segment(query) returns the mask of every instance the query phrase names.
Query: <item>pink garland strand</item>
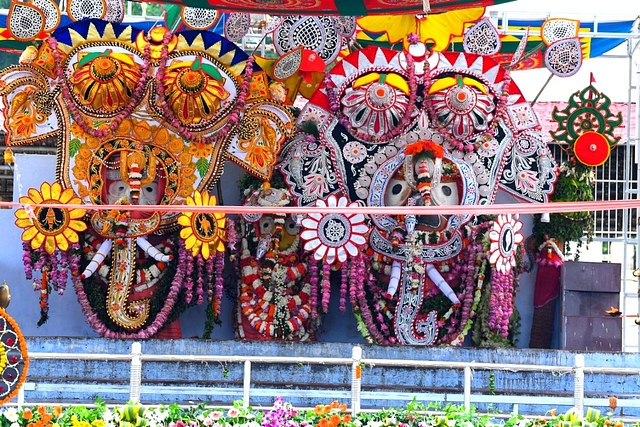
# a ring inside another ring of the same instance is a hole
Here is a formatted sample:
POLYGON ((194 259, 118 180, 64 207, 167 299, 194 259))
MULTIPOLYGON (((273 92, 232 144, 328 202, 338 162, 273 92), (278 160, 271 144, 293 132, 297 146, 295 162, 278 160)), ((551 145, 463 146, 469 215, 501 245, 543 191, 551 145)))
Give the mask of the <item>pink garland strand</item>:
POLYGON ((344 262, 341 267, 341 284, 340 291, 339 308, 341 312, 346 312, 346 299, 349 280, 348 276, 349 266, 348 262, 344 262))
POLYGON ((311 295, 311 319, 313 320, 317 319, 318 315, 318 281, 319 281, 317 264, 311 257, 308 262, 308 269, 310 273, 311 295))
POLYGON ((329 305, 331 292, 331 285, 330 281, 331 265, 324 263, 322 270, 322 309, 323 313, 328 313, 329 309, 329 305))
POLYGON ((213 306, 214 308, 214 315, 216 318, 219 317, 220 311, 220 307, 222 303, 224 288, 224 278, 223 274, 224 266, 224 261, 225 253, 221 251, 216 253, 215 262, 216 277, 215 280, 215 301, 213 306))

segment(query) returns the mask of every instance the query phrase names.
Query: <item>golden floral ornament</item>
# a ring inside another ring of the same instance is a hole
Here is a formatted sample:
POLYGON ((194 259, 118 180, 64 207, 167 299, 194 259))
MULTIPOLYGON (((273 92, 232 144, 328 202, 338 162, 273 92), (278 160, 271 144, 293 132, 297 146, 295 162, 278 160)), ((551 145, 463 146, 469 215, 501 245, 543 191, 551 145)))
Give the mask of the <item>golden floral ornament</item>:
MULTIPOLYGON (((302 222, 303 230, 300 236, 306 242, 303 249, 314 252, 314 259, 318 261, 323 260, 328 264, 333 264, 337 261, 341 263, 345 262, 349 256, 354 257, 359 254, 359 248, 366 243, 366 235, 369 231, 369 227, 365 223, 365 218, 363 214, 348 213, 350 214, 336 213, 321 214, 317 213, 310 213, 302 222)), ((321 199, 316 200, 315 206, 322 208, 348 207, 350 208, 359 206, 357 202, 349 203, 346 197, 337 198, 333 195, 325 201, 321 199)))
MULTIPOLYGON (((212 253, 225 251, 226 232, 225 231, 226 217, 224 213, 195 212, 183 212, 178 219, 178 223, 183 227, 180 233, 180 237, 184 240, 186 249, 192 251, 192 255, 195 257, 201 254, 204 259, 208 259, 212 253)), ((187 206, 203 207, 212 206, 217 206, 217 200, 214 195, 210 195, 206 192, 195 191, 193 195, 186 198, 187 206)))
POLYGON ((231 93, 224 87, 226 79, 216 66, 208 62, 204 62, 202 57, 197 57, 192 61, 177 61, 169 65, 166 70, 164 79, 165 91, 167 102, 179 120, 185 125, 197 125, 206 123, 213 119, 221 108, 221 102, 229 98, 231 93))
POLYGON ((78 233, 87 230, 87 224, 81 220, 86 215, 86 209, 72 206, 81 204, 81 200, 76 196, 71 188, 63 189, 61 184, 57 182, 50 184, 44 181, 39 190, 32 188, 28 190, 28 196, 21 197, 19 201, 25 206, 15 212, 16 219, 15 224, 24 230, 22 234, 22 240, 31 244, 31 248, 35 250, 44 246, 46 253, 53 254, 56 249, 64 251, 69 250, 69 243, 75 243, 79 241, 78 233), (58 205, 69 205, 69 208, 52 207, 42 206, 47 204, 58 205))
POLYGON ((100 52, 83 52, 79 56, 79 61, 74 65, 75 69, 69 80, 73 88, 73 92, 81 104, 94 110, 112 113, 126 107, 132 100, 132 95, 138 81, 143 77, 140 70, 140 66, 135 62, 131 54, 120 52, 115 52, 110 48, 100 52))
POLYGON ((500 272, 507 275, 516 265, 516 248, 524 241, 524 237, 521 231, 523 224, 519 219, 519 215, 506 214, 498 216, 489 232, 490 246, 490 253, 489 262, 500 272))

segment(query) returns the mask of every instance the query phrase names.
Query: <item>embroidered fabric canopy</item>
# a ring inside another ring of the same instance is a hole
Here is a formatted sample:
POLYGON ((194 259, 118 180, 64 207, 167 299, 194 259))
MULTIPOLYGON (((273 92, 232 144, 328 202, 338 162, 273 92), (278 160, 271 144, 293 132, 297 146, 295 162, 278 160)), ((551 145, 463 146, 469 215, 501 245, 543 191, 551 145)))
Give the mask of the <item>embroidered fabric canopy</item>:
POLYGON ((404 1, 392 0, 282 0, 278 1, 258 0, 178 0, 160 1, 152 0, 149 2, 160 3, 169 3, 185 6, 205 8, 213 8, 223 11, 258 13, 266 13, 274 15, 291 15, 295 14, 314 15, 330 15, 359 16, 377 14, 423 13, 425 4, 429 4, 432 14, 452 10, 473 7, 487 6, 509 2, 514 0, 408 0, 404 1))

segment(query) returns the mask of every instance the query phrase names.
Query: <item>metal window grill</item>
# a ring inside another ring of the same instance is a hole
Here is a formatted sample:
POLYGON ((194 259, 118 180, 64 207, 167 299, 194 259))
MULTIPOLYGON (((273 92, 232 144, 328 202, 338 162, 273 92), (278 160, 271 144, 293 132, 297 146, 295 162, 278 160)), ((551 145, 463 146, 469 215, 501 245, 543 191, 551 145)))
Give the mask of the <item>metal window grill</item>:
MULTIPOLYGON (((624 200, 626 191, 637 189, 638 172, 636 168, 631 168, 630 180, 628 184, 625 179, 625 161, 627 146, 619 143, 611 152, 610 159, 601 166, 595 168, 594 197, 597 201, 618 200, 624 200)), ((623 217, 624 213, 622 209, 617 210, 597 211, 592 213, 594 221, 594 240, 601 240, 605 241, 625 238, 623 217)), ((549 146, 559 166, 568 160, 567 153, 560 144, 550 141, 549 146)), ((629 224, 626 238, 637 239, 637 210, 633 209, 629 212, 629 224)), ((631 145, 631 159, 635 158, 635 147, 631 145)))

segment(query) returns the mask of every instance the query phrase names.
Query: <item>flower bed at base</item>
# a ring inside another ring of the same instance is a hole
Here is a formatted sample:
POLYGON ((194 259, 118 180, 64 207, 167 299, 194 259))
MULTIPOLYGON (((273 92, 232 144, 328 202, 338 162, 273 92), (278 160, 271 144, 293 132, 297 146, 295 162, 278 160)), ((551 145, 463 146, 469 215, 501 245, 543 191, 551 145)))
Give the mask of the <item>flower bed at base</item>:
POLYGON ((0 411, 0 427, 317 427, 492 427, 496 426, 515 427, 640 427, 640 422, 626 423, 612 419, 598 410, 588 409, 583 417, 572 411, 558 415, 553 410, 538 418, 526 418, 520 415, 503 416, 477 413, 473 408, 466 412, 462 406, 432 404, 426 405, 413 401, 403 408, 393 408, 358 414, 352 417, 346 405, 337 402, 327 405, 317 405, 313 410, 297 410, 281 398, 277 398, 272 408, 259 410, 243 406, 239 400, 231 409, 215 409, 202 404, 185 408, 177 405, 172 405, 146 408, 142 405, 133 403, 109 409, 101 399, 97 401, 95 407, 88 408, 84 406, 19 408, 9 407, 0 411))

